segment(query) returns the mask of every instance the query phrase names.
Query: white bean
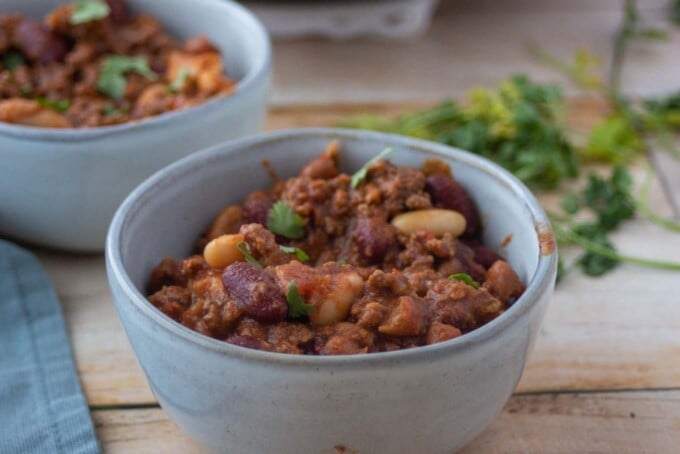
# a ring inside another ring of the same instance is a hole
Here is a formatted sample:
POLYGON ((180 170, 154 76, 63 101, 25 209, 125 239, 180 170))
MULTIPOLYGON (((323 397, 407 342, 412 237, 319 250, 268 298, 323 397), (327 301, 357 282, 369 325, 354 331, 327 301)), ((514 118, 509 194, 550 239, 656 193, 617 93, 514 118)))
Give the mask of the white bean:
POLYGON ((426 209, 399 214, 393 218, 392 225, 401 232, 407 234, 411 234, 421 230, 427 230, 439 236, 449 233, 455 237, 460 236, 466 229, 466 221, 463 215, 455 210, 439 209, 426 209))
POLYGON ((245 260, 244 255, 238 250, 237 246, 240 242, 245 241, 245 236, 238 234, 226 234, 218 237, 209 242, 206 246, 203 254, 206 261, 212 268, 218 269, 225 268, 235 262, 245 260))

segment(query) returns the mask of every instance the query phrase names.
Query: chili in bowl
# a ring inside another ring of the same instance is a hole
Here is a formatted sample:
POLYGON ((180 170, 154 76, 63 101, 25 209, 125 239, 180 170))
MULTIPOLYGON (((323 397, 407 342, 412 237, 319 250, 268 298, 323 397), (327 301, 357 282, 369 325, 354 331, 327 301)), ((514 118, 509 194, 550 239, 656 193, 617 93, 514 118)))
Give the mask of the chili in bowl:
POLYGON ((427 158, 419 168, 397 165, 387 160, 392 148, 387 148, 351 175, 339 171, 342 144, 333 140, 320 155, 304 165, 297 176, 286 179, 275 178, 270 188, 249 193, 241 204, 224 206, 197 243, 197 254, 179 261, 167 256, 151 273, 149 281, 150 302, 169 317, 200 333, 240 346, 282 353, 333 355, 391 351, 446 341, 476 329, 502 314, 524 292, 524 285, 512 268, 497 252, 481 243, 483 228, 478 210, 468 192, 457 182, 447 161, 427 158))
POLYGON ((19 13, 0 14, 0 121, 28 126, 51 128, 96 127, 140 120, 174 110, 184 109, 199 105, 212 98, 232 94, 237 83, 225 74, 225 65, 218 48, 204 35, 193 36, 182 42, 172 37, 158 20, 147 14, 131 14, 125 0, 82 0, 63 4, 48 13, 42 21, 19 13))
POLYGON ((267 453, 331 452, 336 445, 360 452, 453 452, 482 431, 505 404, 520 377, 553 290, 556 268, 556 252, 548 219, 530 192, 512 175, 487 160, 443 145, 384 134, 339 129, 306 129, 261 135, 213 147, 165 168, 137 188, 122 205, 112 222, 107 241, 107 272, 118 314, 158 401, 170 417, 197 440, 218 451, 267 453), (466 232, 473 222, 464 208, 445 203, 431 184, 433 176, 460 185, 478 211, 479 230, 466 232), (398 217, 432 209, 456 211, 456 231, 449 230, 455 222, 426 222, 410 233, 398 217), (373 160, 384 149, 394 150, 385 159, 373 160), (340 148, 322 149, 338 139, 340 148))
POLYGON ((130 191, 155 171, 195 150, 258 132, 263 126, 271 68, 269 36, 256 18, 237 3, 217 0, 86 0, 75 2, 47 2, 40 0, 6 0, 0 13, 0 183, 0 235, 25 242, 74 251, 93 252, 102 251, 108 225, 117 207, 130 191))

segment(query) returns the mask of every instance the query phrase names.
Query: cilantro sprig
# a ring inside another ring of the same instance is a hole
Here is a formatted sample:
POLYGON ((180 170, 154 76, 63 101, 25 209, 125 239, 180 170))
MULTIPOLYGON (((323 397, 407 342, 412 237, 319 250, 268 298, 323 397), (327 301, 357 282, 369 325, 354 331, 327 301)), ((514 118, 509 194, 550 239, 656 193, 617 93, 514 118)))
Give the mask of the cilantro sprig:
POLYGON ((613 168, 610 178, 603 178, 593 173, 588 176, 587 184, 580 192, 568 194, 562 201, 561 206, 566 213, 572 216, 586 209, 594 220, 585 222, 576 223, 559 216, 553 215, 553 223, 562 223, 562 227, 566 227, 565 223, 569 224, 569 234, 565 235, 562 228, 562 239, 573 242, 574 237, 578 237, 580 241, 575 244, 588 243, 592 247, 584 248, 584 252, 576 263, 588 276, 599 276, 616 267, 619 263, 615 247, 608 237, 609 233, 614 230, 624 221, 633 218, 635 211, 635 203, 631 193, 632 185, 632 179, 626 168, 622 165, 618 165, 613 168), (601 255, 603 250, 607 251, 607 255, 601 255))
POLYGON ((389 147, 384 149, 377 155, 371 159, 365 164, 355 173, 351 176, 351 187, 354 188, 358 187, 365 178, 369 169, 373 164, 379 160, 383 159, 395 150, 389 147))
POLYGON ((71 106, 71 100, 51 100, 47 98, 43 97, 39 97, 34 100, 43 107, 61 113, 68 111, 71 106))
POLYGON ((278 247, 285 253, 291 254, 295 254, 296 257, 299 261, 304 262, 308 261, 309 257, 307 253, 303 250, 297 247, 293 247, 281 245, 278 247))
POLYGON ((248 244, 245 240, 237 244, 237 248, 244 256, 247 262, 260 269, 263 269, 263 267, 258 260, 254 258, 248 248, 248 244))
POLYGON ((310 315, 313 309, 313 306, 305 302, 300 293, 295 281, 294 280, 289 282, 288 287, 288 291, 286 295, 286 299, 288 306, 288 316, 294 319, 310 315))
POLYGON ((191 71, 187 67, 183 67, 179 69, 179 70, 175 78, 172 82, 168 87, 168 91, 171 93, 177 93, 181 91, 184 87, 187 81, 189 76, 191 75, 191 71))
POLYGON ((114 99, 118 100, 123 98, 127 84, 125 75, 131 73, 139 74, 150 80, 156 80, 158 76, 150 67, 147 58, 143 57, 129 57, 121 55, 110 55, 101 63, 99 77, 97 83, 97 89, 104 94, 114 99))
POLYGON ((612 246, 602 242, 585 237, 575 229, 571 229, 560 223, 554 223, 553 227, 558 238, 581 247, 589 253, 591 258, 587 260, 578 260, 578 264, 585 264, 584 272, 592 276, 599 276, 611 268, 603 259, 610 260, 614 267, 620 263, 628 263, 640 266, 673 271, 680 271, 680 263, 676 262, 669 262, 630 256, 621 254, 612 246), (592 259, 597 256, 602 258, 596 262, 592 259))
MULTIPOLYGON (((552 213, 550 215, 557 238, 562 242, 580 247, 584 251, 573 265, 580 267, 585 274, 593 277, 600 276, 615 268, 621 263, 629 263, 661 269, 680 270, 680 263, 667 262, 628 256, 619 253, 608 235, 615 230, 625 221, 633 218, 640 203, 632 196, 632 179, 627 169, 622 165, 615 165, 608 179, 594 174, 589 175, 586 185, 580 192, 567 195, 562 202, 562 208, 569 216, 552 213), (582 212, 586 211, 591 220, 575 223, 573 216, 582 212)), ((675 226, 667 224, 667 229, 675 226)))
POLYGON ((479 289, 479 285, 469 274, 465 273, 456 273, 458 274, 453 274, 448 277, 451 280, 459 281, 464 283, 476 289, 479 289))
POLYGON ((70 23, 73 25, 77 25, 101 19, 108 17, 111 11, 110 7, 105 1, 99 0, 82 0, 74 3, 72 13, 70 19, 70 23))
POLYGON ((305 235, 304 222, 303 218, 293 211, 289 205, 282 201, 277 201, 268 212, 267 228, 274 233, 290 239, 298 239, 305 235))

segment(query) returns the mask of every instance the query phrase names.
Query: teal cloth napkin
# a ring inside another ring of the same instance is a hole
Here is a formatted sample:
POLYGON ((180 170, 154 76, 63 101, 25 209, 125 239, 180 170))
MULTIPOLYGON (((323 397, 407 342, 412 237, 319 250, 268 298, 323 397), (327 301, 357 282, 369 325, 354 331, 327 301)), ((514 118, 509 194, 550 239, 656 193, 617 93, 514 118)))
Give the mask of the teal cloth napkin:
POLYGON ((6 241, 0 240, 0 453, 52 453, 63 454, 99 453, 99 447, 90 415, 75 369, 69 342, 57 295, 37 259, 30 253, 6 241))

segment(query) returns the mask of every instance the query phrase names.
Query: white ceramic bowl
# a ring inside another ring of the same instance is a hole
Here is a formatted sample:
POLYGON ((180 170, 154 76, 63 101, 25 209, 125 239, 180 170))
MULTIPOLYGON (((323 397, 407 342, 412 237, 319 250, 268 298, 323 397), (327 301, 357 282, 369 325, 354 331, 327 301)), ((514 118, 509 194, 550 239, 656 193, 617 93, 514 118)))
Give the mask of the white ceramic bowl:
MULTIPOLYGON (((198 149, 258 132, 263 124, 266 105, 266 94, 270 77, 270 43, 266 32, 255 17, 236 3, 218 0, 125 0, 134 12, 145 12, 159 19, 173 36, 184 38, 201 34, 207 35, 221 50, 229 75, 238 81, 236 92, 232 96, 212 100, 200 106, 183 111, 173 112, 138 122, 91 129, 44 129, 0 123, 0 234, 37 244, 78 251, 102 251, 107 228, 116 209, 128 193, 152 173, 198 149)), ((64 1, 31 0, 3 0, 1 13, 22 12, 37 19, 64 1)))
POLYGON ((137 188, 124 202, 112 222, 107 241, 107 266, 110 285, 119 316, 156 397, 167 413, 194 438, 217 450, 232 453, 331 453, 334 446, 345 446, 349 452, 372 453, 450 453, 469 442, 497 415, 517 384, 553 290, 557 259, 548 218, 530 192, 512 175, 485 159, 438 144, 383 134, 346 130, 307 129, 266 134, 213 147, 163 169, 137 188), (389 158, 398 164, 419 166, 426 157, 438 157, 451 162, 455 174, 479 205, 485 225, 485 243, 498 246, 509 233, 514 237, 504 252, 528 289, 508 311, 482 328, 448 342, 396 352, 330 357, 287 355, 246 349, 203 336, 171 320, 148 302, 143 291, 151 269, 167 254, 180 258, 190 254, 194 241, 222 206, 240 202, 249 191, 270 186, 270 178, 260 163, 267 158, 282 177, 296 175, 303 164, 321 152, 331 138, 342 141, 341 164, 346 171, 354 171, 387 145, 396 150, 389 158))

